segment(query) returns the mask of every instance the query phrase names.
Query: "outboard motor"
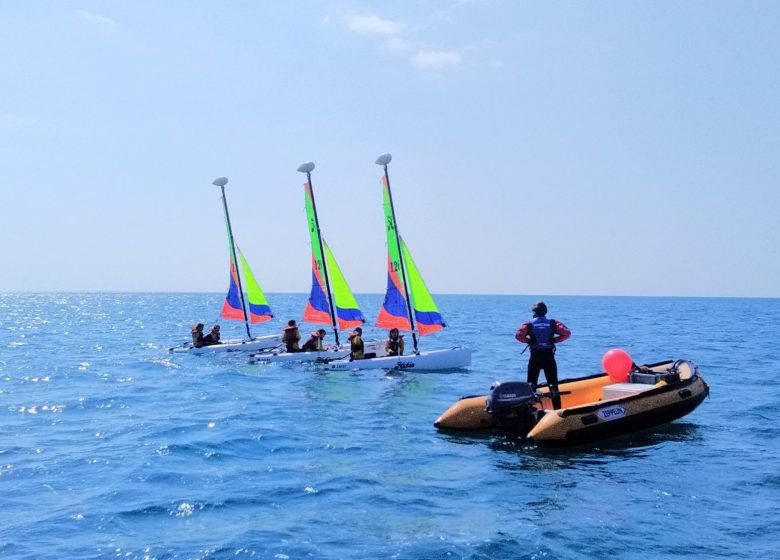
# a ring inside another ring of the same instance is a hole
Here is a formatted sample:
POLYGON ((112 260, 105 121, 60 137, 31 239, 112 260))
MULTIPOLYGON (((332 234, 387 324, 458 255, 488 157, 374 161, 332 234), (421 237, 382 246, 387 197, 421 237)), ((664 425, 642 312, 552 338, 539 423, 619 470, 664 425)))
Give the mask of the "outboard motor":
POLYGON ((487 410, 493 417, 500 428, 520 438, 525 438, 538 420, 537 412, 534 406, 538 401, 538 397, 531 385, 524 382, 508 382, 504 383, 496 382, 491 388, 491 392, 487 401, 487 410))

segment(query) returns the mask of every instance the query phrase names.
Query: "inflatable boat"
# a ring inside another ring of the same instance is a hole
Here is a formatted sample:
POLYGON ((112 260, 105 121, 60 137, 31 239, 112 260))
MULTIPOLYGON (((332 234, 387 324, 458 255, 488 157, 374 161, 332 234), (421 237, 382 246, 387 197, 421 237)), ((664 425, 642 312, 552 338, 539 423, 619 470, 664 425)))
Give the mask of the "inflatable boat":
POLYGON ((498 430, 508 435, 545 446, 562 446, 589 443, 661 425, 682 417, 693 411, 709 394, 709 388, 694 364, 684 359, 634 367, 625 382, 615 383, 606 373, 561 381, 557 386, 562 408, 553 410, 549 385, 540 385, 535 391, 528 383, 520 382, 495 383, 489 395, 462 397, 435 421, 434 426, 440 430, 498 430))

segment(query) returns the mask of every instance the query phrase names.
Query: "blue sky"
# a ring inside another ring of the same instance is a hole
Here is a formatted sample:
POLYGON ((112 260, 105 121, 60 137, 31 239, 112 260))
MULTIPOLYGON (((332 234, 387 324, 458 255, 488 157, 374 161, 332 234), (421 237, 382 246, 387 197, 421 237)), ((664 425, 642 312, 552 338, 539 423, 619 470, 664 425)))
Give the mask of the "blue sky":
POLYGON ((0 291, 224 291, 227 286, 227 248, 215 176, 229 176, 228 197, 236 237, 265 292, 308 292, 310 260, 299 163, 315 161, 313 180, 323 232, 355 292, 382 292, 386 283, 378 153, 393 153, 390 173, 400 229, 433 293, 780 296, 780 74, 779 3, 702 1, 531 2, 488 0, 381 2, 126 2, 112 1, 0 3, 0 163, 3 197, 0 291))

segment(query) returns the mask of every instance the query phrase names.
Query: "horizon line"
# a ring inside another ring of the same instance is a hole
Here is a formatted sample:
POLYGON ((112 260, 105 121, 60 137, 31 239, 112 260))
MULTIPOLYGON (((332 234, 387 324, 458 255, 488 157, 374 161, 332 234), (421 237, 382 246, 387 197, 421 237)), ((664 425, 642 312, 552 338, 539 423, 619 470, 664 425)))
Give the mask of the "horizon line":
MULTIPOLYGON (((734 299, 780 299, 780 295, 776 296, 760 295, 671 295, 649 294, 536 294, 510 293, 457 293, 439 292, 431 295, 437 296, 492 297, 527 297, 531 298, 548 297, 603 297, 626 298, 661 298, 734 299)), ((65 290, 61 291, 41 290, 20 291, 10 290, 8 291, 0 291, 0 295, 7 295, 82 294, 86 295, 109 294, 134 295, 150 294, 163 295, 167 294, 188 295, 218 295, 224 293, 220 291, 166 291, 144 290, 137 291, 117 290, 65 290)), ((266 292, 267 295, 297 295, 308 297, 308 292, 266 292)), ((356 292, 355 295, 380 296, 385 292, 356 292)))

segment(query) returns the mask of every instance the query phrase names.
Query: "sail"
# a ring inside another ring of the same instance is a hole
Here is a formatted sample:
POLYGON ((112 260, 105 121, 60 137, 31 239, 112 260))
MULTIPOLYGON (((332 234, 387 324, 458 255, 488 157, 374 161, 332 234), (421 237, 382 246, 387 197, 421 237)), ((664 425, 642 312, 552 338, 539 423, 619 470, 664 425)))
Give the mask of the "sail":
POLYGON ((386 295, 378 316, 376 326, 382 328, 389 329, 396 328, 404 330, 411 330, 406 299, 404 293, 403 282, 400 276, 400 266, 397 260, 393 259, 392 255, 388 255, 388 267, 386 295))
MULTIPOLYGON (((304 320, 308 322, 328 324, 332 324, 327 287, 324 275, 323 256, 321 248, 317 222, 314 209, 311 186, 306 182, 305 191, 306 209, 312 248, 312 286, 308 303, 304 312, 304 320)), ((334 305, 339 329, 346 330, 362 324, 364 319, 356 301, 329 247, 322 241, 325 254, 325 259, 333 293, 334 305)))
POLYGON ((221 313, 222 317, 227 319, 243 321, 245 319, 238 284, 238 280, 236 268, 232 259, 230 260, 230 274, 229 289, 225 299, 221 313))
POLYGON ((445 326, 437 307, 429 292, 405 243, 402 240, 399 248, 400 236, 396 236, 396 226, 393 216, 389 188, 386 177, 383 180, 384 207, 388 253, 388 273, 386 295, 377 319, 377 326, 381 328, 411 330, 408 308, 405 294, 401 263, 402 256, 407 278, 410 297, 418 332, 423 335, 435 332, 445 326))
POLYGON ((318 261, 316 257, 312 254, 312 286, 309 299, 303 317, 304 321, 315 323, 332 324, 329 309, 328 299, 326 295, 325 283, 322 277, 321 261, 318 261))
POLYGON ((406 245, 405 241, 401 240, 402 250, 409 288, 410 296, 412 300, 414 313, 418 331, 422 335, 429 334, 440 330, 446 326, 438 309, 406 245))
POLYGON ((227 232, 229 251, 229 259, 230 272, 229 287, 221 313, 222 318, 233 320, 245 321, 245 315, 241 295, 239 279, 237 269, 237 262, 227 208, 227 204, 224 193, 224 187, 222 187, 223 196, 222 200, 223 204, 225 224, 227 232))
POLYGON ((243 275, 246 285, 250 319, 251 323, 259 323, 267 321, 273 318, 273 314, 264 294, 256 280, 250 268, 248 263, 240 249, 237 249, 242 265, 243 275))
POLYGON ((328 245, 323 241, 328 272, 330 280, 339 329, 346 330, 354 328, 363 324, 365 320, 353 294, 344 277, 328 245))

